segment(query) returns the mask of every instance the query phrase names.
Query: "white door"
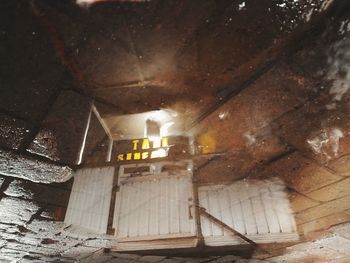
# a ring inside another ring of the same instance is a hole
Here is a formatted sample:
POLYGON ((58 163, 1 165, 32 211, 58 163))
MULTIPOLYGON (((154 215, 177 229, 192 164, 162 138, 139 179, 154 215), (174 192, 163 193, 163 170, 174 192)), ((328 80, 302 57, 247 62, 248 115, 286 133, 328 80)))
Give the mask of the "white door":
POLYGON ((76 225, 87 229, 87 230, 101 234, 105 234, 107 230, 108 219, 110 207, 111 196, 113 185, 114 167, 104 167, 100 168, 85 168, 77 170, 74 175, 74 181, 66 214, 65 219, 65 225, 76 225))
POLYGON ((192 237, 196 236, 195 221, 192 205, 193 203, 192 172, 185 170, 178 170, 175 172, 162 172, 161 168, 136 175, 122 173, 124 167, 121 167, 118 181, 119 189, 116 196, 116 204, 113 225, 118 242, 124 242, 167 239, 173 238, 192 237))

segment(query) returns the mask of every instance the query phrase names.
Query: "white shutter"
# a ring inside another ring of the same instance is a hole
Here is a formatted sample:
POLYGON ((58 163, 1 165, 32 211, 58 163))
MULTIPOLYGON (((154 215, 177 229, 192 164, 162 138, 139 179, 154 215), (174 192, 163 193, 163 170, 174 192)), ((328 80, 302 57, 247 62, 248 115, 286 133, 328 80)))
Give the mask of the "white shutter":
POLYGON ((102 234, 106 234, 107 228, 113 182, 114 167, 104 167, 102 168, 84 168, 76 171, 74 177, 74 181, 66 214, 65 219, 65 224, 69 225, 72 224, 80 226, 97 233, 102 234))
MULTIPOLYGON (((292 211, 289 206, 289 202, 282 183, 277 181, 243 180, 230 185, 203 186, 199 188, 199 198, 200 206, 204 207, 207 212, 249 238, 258 243, 266 243, 298 240, 298 236, 292 211)), ((202 230, 206 245, 215 246, 240 244, 245 243, 239 237, 233 236, 226 230, 216 224, 205 217, 201 215, 201 222, 202 230)))
MULTIPOLYGON (((181 247, 194 245, 194 243, 186 241, 181 244, 181 238, 196 238, 195 220, 192 207, 193 201, 192 172, 187 170, 178 170, 174 173, 168 172, 162 172, 161 167, 150 167, 150 171, 136 176, 124 173, 124 168, 134 166, 131 165, 121 167, 118 180, 119 190, 116 196, 116 203, 113 226, 119 243, 119 248, 126 249, 131 249, 141 241, 162 240, 169 240, 175 238, 180 238, 176 244, 172 243, 160 243, 163 248, 176 246, 181 247)), ((146 242, 142 249, 153 249, 156 245, 146 242)), ((160 166, 166 162, 155 164, 160 166)), ((140 163, 138 167, 143 166, 140 163)))

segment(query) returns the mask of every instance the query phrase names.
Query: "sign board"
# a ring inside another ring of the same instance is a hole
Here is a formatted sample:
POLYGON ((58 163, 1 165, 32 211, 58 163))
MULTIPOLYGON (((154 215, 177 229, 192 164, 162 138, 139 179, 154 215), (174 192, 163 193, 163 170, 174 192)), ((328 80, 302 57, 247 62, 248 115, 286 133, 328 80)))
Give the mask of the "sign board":
POLYGON ((151 140, 147 138, 133 140, 128 142, 129 148, 126 152, 119 152, 117 156, 117 160, 120 161, 144 160, 159 158, 163 158, 168 156, 169 148, 169 144, 168 137, 163 137, 156 140, 151 140))

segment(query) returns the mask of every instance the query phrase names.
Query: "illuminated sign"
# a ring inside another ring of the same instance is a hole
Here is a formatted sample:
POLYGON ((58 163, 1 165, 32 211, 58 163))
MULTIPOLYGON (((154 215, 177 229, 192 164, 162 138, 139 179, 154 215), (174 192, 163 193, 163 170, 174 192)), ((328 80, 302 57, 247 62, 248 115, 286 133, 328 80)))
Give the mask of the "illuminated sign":
POLYGON ((125 153, 118 154, 118 161, 144 160, 158 158, 163 158, 168 156, 169 147, 168 138, 169 137, 165 137, 155 140, 150 140, 147 138, 135 140, 132 141, 132 151, 125 153))

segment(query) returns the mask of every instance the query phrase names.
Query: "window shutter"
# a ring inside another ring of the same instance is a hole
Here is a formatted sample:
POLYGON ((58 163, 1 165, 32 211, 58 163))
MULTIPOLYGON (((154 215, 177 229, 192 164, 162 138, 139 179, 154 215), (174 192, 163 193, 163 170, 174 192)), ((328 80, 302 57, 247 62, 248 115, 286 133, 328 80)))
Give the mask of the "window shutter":
MULTIPOLYGON (((289 206, 289 201, 282 182, 276 181, 243 180, 229 185, 203 186, 199 188, 199 198, 200 206, 205 208, 207 212, 255 242, 263 243, 293 241, 298 239, 294 217, 289 206)), ((206 244, 214 246, 240 244, 245 243, 238 237, 234 236, 220 226, 212 222, 207 218, 201 216, 201 225, 206 244)))

